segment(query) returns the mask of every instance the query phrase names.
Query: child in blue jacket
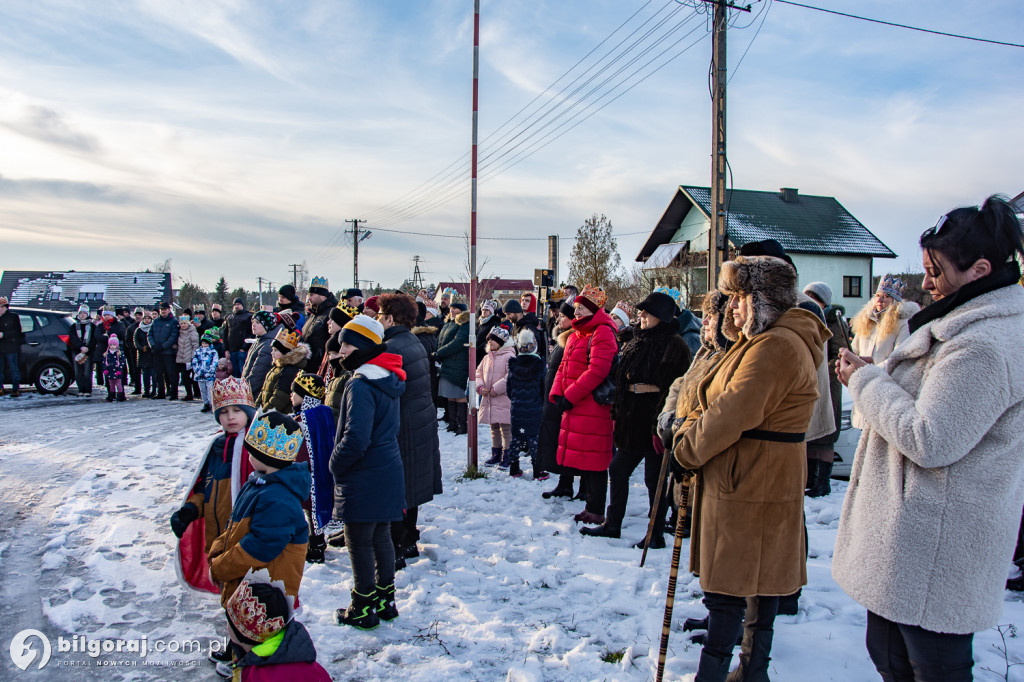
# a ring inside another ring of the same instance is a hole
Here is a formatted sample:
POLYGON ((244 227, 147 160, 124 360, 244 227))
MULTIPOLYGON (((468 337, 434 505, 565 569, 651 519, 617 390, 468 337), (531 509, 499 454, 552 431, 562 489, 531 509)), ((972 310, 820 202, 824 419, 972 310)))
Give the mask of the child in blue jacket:
POLYGON ((216 374, 217 363, 219 359, 217 352, 213 346, 218 338, 212 330, 206 330, 200 340, 200 346, 194 353, 190 363, 194 381, 198 383, 201 397, 204 404, 200 412, 211 412, 211 393, 216 374))

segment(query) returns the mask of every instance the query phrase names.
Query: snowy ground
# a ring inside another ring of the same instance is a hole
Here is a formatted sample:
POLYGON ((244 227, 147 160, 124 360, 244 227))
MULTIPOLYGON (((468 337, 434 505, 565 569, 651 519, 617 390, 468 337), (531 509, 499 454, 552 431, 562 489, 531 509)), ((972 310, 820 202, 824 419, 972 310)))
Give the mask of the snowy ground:
MULTIPOLYGON (((107 404, 100 398, 31 396, 0 400, 0 566, 3 576, 0 627, 0 679, 190 680, 216 677, 204 655, 153 651, 159 645, 176 649, 181 641, 198 639, 204 647, 225 633, 216 600, 184 591, 177 583, 173 562, 174 538, 167 523, 216 424, 195 404, 131 400, 126 404, 107 404), (27 627, 43 631, 53 646, 53 658, 44 670, 15 668, 7 652, 13 636, 27 627), (147 638, 149 654, 59 652, 57 638, 84 635, 91 640, 147 638)), ((321 662, 336 680, 650 680, 655 671, 671 550, 651 551, 645 569, 638 568, 639 552, 630 547, 646 530, 646 494, 639 469, 635 476, 622 540, 580 537, 572 520, 581 503, 541 500, 552 481, 514 480, 496 471, 484 480, 460 480, 465 464, 465 439, 442 433, 445 494, 421 509, 421 556, 397 577, 400 619, 368 633, 333 625, 333 610, 347 604, 352 575, 345 550, 330 549, 326 565, 307 566, 300 595, 305 607, 300 617, 313 636, 321 662)), ((773 650, 772 679, 798 682, 878 680, 863 644, 865 612, 830 579, 830 561, 844 485, 839 482, 830 497, 806 502, 810 539, 809 580, 797 616, 779 616, 773 650)), ((700 650, 679 630, 684 618, 703 615, 698 581, 685 572, 687 548, 684 544, 666 679, 679 679, 695 670, 700 650)), ((1007 670, 1000 634, 994 628, 975 637, 977 680, 1024 680, 1024 664, 1007 670)), ((1002 623, 1024 625, 1024 601, 1008 592, 1002 623)), ((1007 639, 1010 663, 1024 662, 1024 638, 1007 639)), ((481 428, 481 444, 490 444, 481 428)))

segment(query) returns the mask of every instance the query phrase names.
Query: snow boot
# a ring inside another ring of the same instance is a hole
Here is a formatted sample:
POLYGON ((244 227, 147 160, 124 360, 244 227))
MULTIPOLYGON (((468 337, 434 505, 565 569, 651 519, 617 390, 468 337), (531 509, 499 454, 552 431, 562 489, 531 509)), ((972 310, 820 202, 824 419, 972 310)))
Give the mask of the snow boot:
POLYGON ((344 530, 343 528, 327 534, 327 544, 332 547, 336 547, 341 548, 346 546, 346 542, 345 537, 344 530))
POLYGON ((605 523, 595 527, 582 527, 580 530, 581 535, 596 537, 605 537, 618 539, 621 535, 621 528, 606 520, 605 523))
POLYGON ((497 466, 500 469, 504 471, 509 469, 511 462, 511 449, 500 449, 500 461, 497 466))
POLYGON ((456 405, 456 426, 455 435, 468 435, 468 402, 458 402, 456 405))
POLYGON ((200 411, 202 413, 208 413, 212 411, 212 406, 208 403, 206 403, 200 411))
MULTIPOLYGON (((649 549, 664 549, 666 545, 664 537, 664 533, 655 528, 651 538, 649 549)), ((641 550, 645 548, 646 541, 646 537, 645 537, 634 544, 633 547, 641 550)))
POLYGON ((807 459, 807 477, 805 487, 805 493, 811 489, 812 489, 816 482, 817 478, 817 472, 819 460, 815 459, 807 459))
POLYGON ((728 675, 725 682, 770 682, 768 671, 773 635, 773 630, 752 630, 744 635, 741 646, 740 665, 728 675))
POLYGON ((108 389, 107 394, 105 401, 109 403, 110 402, 114 402, 115 398, 115 393, 108 389))
POLYGON ((1024 572, 1022 575, 1015 578, 1008 579, 1006 583, 1006 589, 1009 590, 1019 592, 1024 592, 1024 572))
POLYGON ((708 626, 709 618, 710 617, 706 616, 700 619, 694 618, 686 618, 682 628, 684 632, 698 630, 707 630, 708 626))
POLYGON ((375 594, 376 606, 376 613, 380 621, 390 622, 397 618, 399 614, 395 601, 395 586, 392 582, 389 586, 376 586, 375 594))
POLYGON ((420 555, 417 545, 414 543, 407 546, 403 549, 402 556, 406 559, 411 559, 418 558, 420 555))
POLYGON ((731 662, 731 654, 724 657, 722 657, 703 648, 699 659, 698 670, 694 678, 694 682, 719 682, 725 679, 728 673, 731 662))
POLYGON ((325 546, 321 545, 315 545, 309 544, 307 547, 307 551, 305 559, 305 562, 311 564, 321 564, 325 563, 325 546))
POLYGON ((446 431, 453 433, 455 433, 457 429, 457 410, 455 401, 451 400, 448 400, 444 415, 445 421, 447 424, 446 431))
POLYGON ((233 657, 230 644, 228 648, 222 651, 211 651, 208 655, 208 660, 214 663, 225 663, 229 664, 233 661, 233 657))
POLYGON ((509 476, 515 478, 520 478, 523 476, 523 472, 520 467, 519 456, 519 452, 514 452, 510 449, 505 451, 509 459, 509 476))
POLYGON ((787 596, 779 597, 779 603, 777 613, 777 615, 797 615, 799 608, 799 599, 802 593, 802 589, 795 593, 787 596))
POLYGON ((371 630, 379 626, 379 618, 377 612, 376 590, 371 590, 369 594, 362 594, 352 589, 351 594, 351 605, 345 609, 337 609, 335 613, 335 619, 338 625, 349 625, 364 630, 371 630))
POLYGON ((542 493, 542 499, 550 499, 553 497, 559 497, 570 498, 573 496, 572 481, 572 477, 564 474, 560 474, 557 485, 554 489, 542 493))
POLYGON ((125 393, 123 391, 116 393, 116 401, 119 402, 126 402, 126 397, 125 393))
POLYGON ((831 493, 830 479, 833 466, 832 462, 817 461, 816 474, 816 479, 812 487, 806 493, 807 497, 816 498, 827 496, 831 493))
POLYGON ((491 466, 500 465, 503 455, 501 447, 491 447, 492 454, 490 458, 484 462, 484 466, 491 466))

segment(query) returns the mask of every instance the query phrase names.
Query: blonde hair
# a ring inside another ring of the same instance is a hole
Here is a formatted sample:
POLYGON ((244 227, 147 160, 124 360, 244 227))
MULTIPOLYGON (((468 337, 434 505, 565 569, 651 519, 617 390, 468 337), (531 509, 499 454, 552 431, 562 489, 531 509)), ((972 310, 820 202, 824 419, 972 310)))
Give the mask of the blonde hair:
POLYGON ((877 292, 869 301, 855 316, 850 323, 851 329, 856 336, 870 337, 877 330, 877 338, 887 338, 896 332, 900 319, 899 310, 901 302, 894 300, 882 314, 878 323, 870 317, 878 298, 877 292))

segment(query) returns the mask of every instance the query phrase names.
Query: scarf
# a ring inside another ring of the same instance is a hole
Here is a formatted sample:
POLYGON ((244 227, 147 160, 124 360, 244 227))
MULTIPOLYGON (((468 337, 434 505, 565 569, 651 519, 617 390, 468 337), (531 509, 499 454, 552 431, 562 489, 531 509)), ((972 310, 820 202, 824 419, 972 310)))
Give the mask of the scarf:
POLYGON ((909 323, 909 330, 911 334, 929 322, 940 319, 960 306, 977 297, 996 289, 1011 285, 1017 285, 1021 276, 1020 266, 1014 261, 1009 261, 987 276, 964 285, 951 295, 931 304, 910 318, 909 323))
POLYGON ((342 360, 342 367, 353 372, 361 366, 376 357, 386 352, 388 347, 384 344, 378 344, 365 349, 357 349, 342 360))

